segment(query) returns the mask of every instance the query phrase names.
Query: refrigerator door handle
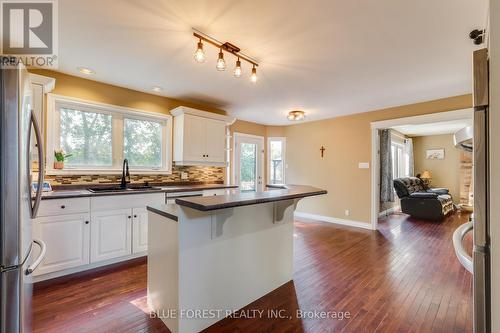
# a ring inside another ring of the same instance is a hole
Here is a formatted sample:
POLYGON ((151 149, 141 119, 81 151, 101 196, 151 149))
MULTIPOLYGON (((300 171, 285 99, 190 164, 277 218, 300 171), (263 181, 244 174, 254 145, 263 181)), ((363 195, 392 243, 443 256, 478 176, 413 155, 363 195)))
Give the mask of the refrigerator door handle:
POLYGON ((469 222, 462 225, 456 229, 453 235, 453 244, 457 258, 464 268, 471 273, 473 273, 473 261, 471 256, 467 252, 464 248, 463 244, 463 240, 466 234, 473 230, 473 222, 469 222))
MULTIPOLYGON (((36 193, 33 204, 31 207, 31 217, 34 218, 37 216, 38 209, 40 204, 43 190, 44 168, 45 161, 44 157, 43 144, 40 128, 34 112, 31 112, 31 121, 33 125, 36 140, 37 144, 38 156, 38 166, 39 168, 37 184, 38 184, 36 193)), ((28 186, 30 187, 30 191, 27 193, 31 193, 31 175, 29 174, 31 169, 29 163, 30 165, 30 150, 28 147, 27 151, 28 175, 28 186)), ((30 140, 28 137, 28 145, 30 144, 30 140)))
POLYGON ((33 242, 39 246, 41 250, 38 256, 32 264, 26 269, 25 274, 28 275, 32 274, 36 269, 44 258, 46 254, 46 245, 43 241, 38 239, 34 239, 33 242))

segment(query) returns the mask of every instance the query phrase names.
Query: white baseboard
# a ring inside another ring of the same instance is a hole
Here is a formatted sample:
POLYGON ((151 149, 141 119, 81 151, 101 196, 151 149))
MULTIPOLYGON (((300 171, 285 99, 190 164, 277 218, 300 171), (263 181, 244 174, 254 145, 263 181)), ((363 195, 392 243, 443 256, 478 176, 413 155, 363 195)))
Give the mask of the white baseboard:
POLYGON ((384 217, 398 211, 400 211, 400 206, 397 206, 390 208, 379 213, 378 217, 384 217))
POLYGON ((369 223, 343 219, 332 217, 301 212, 296 211, 294 214, 295 217, 311 219, 320 221, 325 222, 354 227, 366 229, 373 230, 373 226, 369 223))

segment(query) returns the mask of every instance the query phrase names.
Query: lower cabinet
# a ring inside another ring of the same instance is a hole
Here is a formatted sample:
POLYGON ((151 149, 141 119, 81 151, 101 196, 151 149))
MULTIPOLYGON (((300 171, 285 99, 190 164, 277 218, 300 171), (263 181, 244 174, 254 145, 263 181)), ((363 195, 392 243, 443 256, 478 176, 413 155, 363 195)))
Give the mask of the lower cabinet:
POLYGON ((45 257, 34 273, 35 276, 71 268, 87 264, 89 263, 90 243, 90 216, 87 212, 82 214, 74 214, 55 216, 37 218, 33 224, 33 233, 34 238, 43 240, 47 246, 47 251, 45 257))
POLYGON ((104 211, 92 212, 91 221, 91 228, 90 259, 91 263, 129 255, 131 254, 131 241, 132 209, 117 209, 104 211))
POLYGON ((134 208, 132 211, 133 215, 132 226, 132 250, 133 254, 142 252, 147 251, 148 247, 148 214, 147 209, 143 208, 134 208))
POLYGON ((145 206, 165 203, 165 193, 152 193, 150 194, 117 195, 87 198, 77 198, 42 200, 40 207, 40 216, 33 221, 33 238, 44 240, 47 246, 46 256, 33 274, 40 281, 51 277, 64 275, 73 272, 133 258, 146 254, 148 249, 148 213, 145 206))

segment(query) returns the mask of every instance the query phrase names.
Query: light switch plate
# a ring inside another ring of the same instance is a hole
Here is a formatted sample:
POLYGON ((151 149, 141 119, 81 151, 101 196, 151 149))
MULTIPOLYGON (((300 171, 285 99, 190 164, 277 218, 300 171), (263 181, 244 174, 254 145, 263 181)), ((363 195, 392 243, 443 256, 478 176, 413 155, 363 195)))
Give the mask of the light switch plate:
POLYGON ((360 170, 361 169, 369 169, 369 167, 370 167, 368 162, 361 162, 358 165, 360 170))

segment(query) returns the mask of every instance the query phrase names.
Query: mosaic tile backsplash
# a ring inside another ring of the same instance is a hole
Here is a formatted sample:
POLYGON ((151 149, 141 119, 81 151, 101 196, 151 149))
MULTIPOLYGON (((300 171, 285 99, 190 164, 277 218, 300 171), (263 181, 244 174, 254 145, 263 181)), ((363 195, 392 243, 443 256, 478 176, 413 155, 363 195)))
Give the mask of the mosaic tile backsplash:
MULTIPOLYGON (((131 173, 131 183, 142 183, 146 182, 153 183, 162 183, 187 181, 181 179, 181 172, 188 172, 189 181, 198 182, 224 182, 224 167, 218 167, 184 166, 173 166, 172 174, 168 175, 142 175, 131 173)), ((98 184, 119 183, 121 179, 121 175, 46 175, 45 180, 56 186, 65 185, 77 185, 98 184)))

